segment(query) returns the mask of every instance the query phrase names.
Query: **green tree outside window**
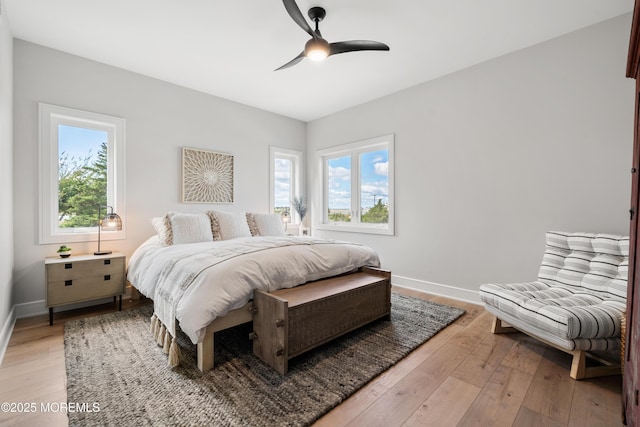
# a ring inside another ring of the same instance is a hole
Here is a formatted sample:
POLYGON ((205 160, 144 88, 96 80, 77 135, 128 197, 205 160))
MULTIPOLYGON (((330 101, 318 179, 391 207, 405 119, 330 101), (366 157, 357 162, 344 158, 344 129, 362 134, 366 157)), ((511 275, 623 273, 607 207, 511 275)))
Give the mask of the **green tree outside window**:
POLYGON ((382 203, 382 199, 378 199, 377 203, 365 213, 361 217, 361 222, 368 223, 376 223, 380 224, 384 223, 388 223, 389 219, 389 214, 388 207, 382 203))
POLYGON ((107 143, 103 141, 93 161, 91 155, 81 158, 71 157, 66 153, 62 153, 59 160, 58 195, 58 220, 60 228, 89 227, 94 227, 98 225, 98 207, 107 205, 107 164, 108 160, 107 143))

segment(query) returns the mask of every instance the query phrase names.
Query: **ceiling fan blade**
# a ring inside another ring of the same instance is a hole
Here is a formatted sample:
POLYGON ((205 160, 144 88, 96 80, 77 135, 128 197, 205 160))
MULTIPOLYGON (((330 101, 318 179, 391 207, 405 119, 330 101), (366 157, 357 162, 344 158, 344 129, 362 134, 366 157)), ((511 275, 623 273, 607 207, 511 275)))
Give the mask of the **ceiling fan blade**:
POLYGON ((314 38, 317 37, 305 19, 297 5, 294 0, 282 0, 285 8, 294 22, 298 24, 301 28, 314 38))
POLYGON ((294 65, 295 65, 301 61, 305 56, 303 51, 296 57, 292 60, 278 68, 273 71, 276 71, 290 67, 294 65))
POLYGON ((386 51, 390 50, 389 46, 383 43, 374 41, 362 40, 353 40, 351 41, 346 41, 340 42, 330 43, 330 51, 329 55, 333 55, 343 53, 356 51, 377 50, 382 51, 386 51))

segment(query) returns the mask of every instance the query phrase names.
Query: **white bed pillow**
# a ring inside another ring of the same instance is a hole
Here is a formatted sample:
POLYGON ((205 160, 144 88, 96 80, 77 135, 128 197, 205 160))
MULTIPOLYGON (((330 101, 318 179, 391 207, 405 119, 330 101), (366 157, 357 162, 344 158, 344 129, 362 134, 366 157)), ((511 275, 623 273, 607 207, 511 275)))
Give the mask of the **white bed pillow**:
POLYGON ((234 213, 236 212, 210 211, 207 213, 213 218, 212 222, 214 225, 214 234, 220 233, 219 234, 221 240, 227 240, 240 237, 251 237, 251 233, 247 221, 245 212, 234 213))
POLYGON ((259 236, 259 232, 256 225, 254 218, 252 213, 246 213, 246 219, 252 236, 259 236))
POLYGON ((263 236, 285 236, 284 228, 281 216, 278 214, 259 214, 253 213, 252 216, 255 222, 258 233, 258 235, 263 236))
POLYGON ((189 214, 185 213, 169 212, 167 215, 171 227, 172 241, 170 244, 174 245, 203 242, 210 242, 214 240, 212 230, 210 218, 207 214, 189 214))
POLYGON ((156 231, 156 232, 162 245, 167 245, 168 235, 164 217, 155 217, 150 219, 150 221, 156 231))

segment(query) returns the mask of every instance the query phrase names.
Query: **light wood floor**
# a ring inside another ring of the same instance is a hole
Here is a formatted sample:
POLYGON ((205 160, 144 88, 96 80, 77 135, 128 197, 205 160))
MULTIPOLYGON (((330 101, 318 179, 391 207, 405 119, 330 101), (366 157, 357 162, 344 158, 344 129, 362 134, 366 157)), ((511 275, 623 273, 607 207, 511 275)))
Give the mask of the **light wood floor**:
MULTIPOLYGON (((491 316, 478 306, 395 287, 394 291, 464 308, 466 314, 318 421, 315 426, 470 426, 598 426, 621 427, 621 375, 591 380, 575 381, 569 378, 570 356, 548 347, 522 334, 494 335, 490 333, 491 316)), ((56 314, 54 326, 48 326, 48 316, 21 319, 16 324, 0 370, 0 402, 36 403, 38 411, 32 414, 0 413, 0 425, 54 426, 67 426, 67 416, 63 413, 41 413, 40 402, 66 402, 66 380, 63 339, 63 321, 113 311, 114 305, 107 305, 56 314)), ((123 310, 138 304, 123 300, 123 310)))

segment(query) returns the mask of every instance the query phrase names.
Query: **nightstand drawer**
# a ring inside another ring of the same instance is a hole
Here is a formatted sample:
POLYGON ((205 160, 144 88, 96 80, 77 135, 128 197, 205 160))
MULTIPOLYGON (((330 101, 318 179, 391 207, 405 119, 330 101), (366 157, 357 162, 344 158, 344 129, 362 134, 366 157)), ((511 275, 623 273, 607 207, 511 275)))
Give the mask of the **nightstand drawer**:
POLYGON ((70 260, 67 262, 61 262, 53 264, 46 265, 47 281, 51 282, 82 278, 87 277, 95 277, 105 275, 123 274, 124 270, 124 258, 120 258, 100 259, 84 261, 78 261, 70 260))
POLYGON ((93 277, 84 277, 76 279, 68 279, 48 282, 47 293, 47 305, 52 306, 68 304, 93 299, 112 296, 124 293, 124 276, 121 269, 117 274, 111 274, 97 275, 94 270, 93 277))
POLYGON ((87 254, 73 255, 67 258, 53 257, 45 257, 46 287, 46 304, 49 309, 49 323, 53 325, 53 307, 99 299, 108 297, 119 298, 118 309, 122 308, 122 296, 125 292, 125 276, 126 256, 118 251, 113 253, 97 255, 93 254, 87 254))

